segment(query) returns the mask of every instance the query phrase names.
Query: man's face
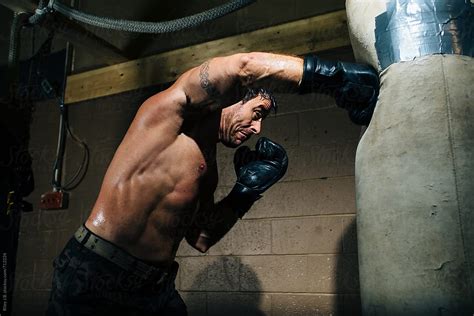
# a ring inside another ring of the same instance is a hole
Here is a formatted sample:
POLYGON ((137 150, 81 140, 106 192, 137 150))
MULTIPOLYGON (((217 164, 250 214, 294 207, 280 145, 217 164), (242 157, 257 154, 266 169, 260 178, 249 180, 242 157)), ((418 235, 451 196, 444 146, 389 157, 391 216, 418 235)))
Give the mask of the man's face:
POLYGON ((239 102, 231 106, 224 108, 222 112, 221 123, 219 133, 220 140, 225 146, 234 148, 240 145, 251 137, 252 135, 260 133, 262 125, 262 120, 267 116, 271 109, 271 101, 263 98, 259 95, 245 103, 239 102))

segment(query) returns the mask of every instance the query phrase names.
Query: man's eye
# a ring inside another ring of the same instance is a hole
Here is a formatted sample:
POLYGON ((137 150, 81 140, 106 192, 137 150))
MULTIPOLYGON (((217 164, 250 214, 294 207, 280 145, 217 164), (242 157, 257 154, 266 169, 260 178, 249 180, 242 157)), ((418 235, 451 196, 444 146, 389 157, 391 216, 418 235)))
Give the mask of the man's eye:
POLYGON ((262 113, 258 111, 256 112, 254 112, 254 120, 258 120, 262 118, 262 113))

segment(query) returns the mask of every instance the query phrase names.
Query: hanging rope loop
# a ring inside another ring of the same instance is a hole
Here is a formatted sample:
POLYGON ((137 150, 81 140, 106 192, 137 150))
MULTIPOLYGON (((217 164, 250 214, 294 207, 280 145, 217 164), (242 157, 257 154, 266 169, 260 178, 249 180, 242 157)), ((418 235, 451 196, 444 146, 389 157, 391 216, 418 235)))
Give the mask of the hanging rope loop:
POLYGON ((203 12, 182 18, 164 22, 153 22, 135 21, 120 19, 115 19, 88 14, 72 8, 55 0, 51 0, 46 4, 46 0, 41 0, 35 14, 31 16, 29 20, 31 24, 39 23, 44 18, 46 14, 56 11, 71 19, 97 27, 120 31, 140 33, 159 34, 179 31, 185 29, 197 26, 203 23, 211 21, 238 10, 257 1, 255 0, 232 0, 222 5, 203 12))

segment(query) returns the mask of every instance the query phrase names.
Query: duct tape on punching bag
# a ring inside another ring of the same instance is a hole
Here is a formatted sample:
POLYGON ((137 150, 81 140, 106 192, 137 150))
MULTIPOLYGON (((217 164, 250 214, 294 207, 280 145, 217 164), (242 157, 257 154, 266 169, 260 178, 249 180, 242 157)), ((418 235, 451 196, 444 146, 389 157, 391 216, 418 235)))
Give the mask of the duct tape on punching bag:
POLYGON ((474 57, 474 4, 469 0, 393 0, 387 2, 387 11, 376 18, 376 27, 375 31, 376 39, 375 43, 377 54, 381 68, 384 69, 394 63, 412 60, 417 57, 434 54, 456 54, 474 57))

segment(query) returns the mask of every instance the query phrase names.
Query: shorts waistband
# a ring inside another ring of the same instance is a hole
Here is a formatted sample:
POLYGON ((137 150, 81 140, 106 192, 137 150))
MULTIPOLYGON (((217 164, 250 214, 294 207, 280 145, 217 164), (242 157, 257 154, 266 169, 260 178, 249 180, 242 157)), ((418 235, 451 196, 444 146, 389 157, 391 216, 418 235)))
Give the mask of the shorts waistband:
POLYGON ((157 279, 157 283, 161 283, 167 276, 175 278, 178 268, 178 263, 174 262, 171 267, 167 269, 154 266, 147 263, 133 256, 112 243, 94 234, 83 225, 74 233, 74 238, 84 247, 115 264, 127 271, 144 279, 157 279))

